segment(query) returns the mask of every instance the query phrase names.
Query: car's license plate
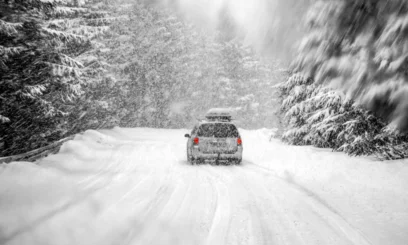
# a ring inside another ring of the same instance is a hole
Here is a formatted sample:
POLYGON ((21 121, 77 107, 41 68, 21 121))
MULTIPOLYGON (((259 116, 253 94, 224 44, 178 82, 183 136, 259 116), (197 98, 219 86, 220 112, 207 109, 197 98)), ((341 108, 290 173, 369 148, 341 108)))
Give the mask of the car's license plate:
POLYGON ((219 142, 214 142, 210 144, 214 147, 225 147, 225 143, 219 142))

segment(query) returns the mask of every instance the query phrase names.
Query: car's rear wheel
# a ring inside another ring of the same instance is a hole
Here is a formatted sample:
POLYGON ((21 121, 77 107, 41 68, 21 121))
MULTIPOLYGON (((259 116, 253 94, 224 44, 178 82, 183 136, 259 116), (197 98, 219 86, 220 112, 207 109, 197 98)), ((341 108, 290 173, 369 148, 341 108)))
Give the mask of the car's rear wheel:
POLYGON ((187 159, 188 163, 192 164, 193 165, 194 164, 194 160, 192 156, 190 154, 188 150, 187 151, 187 159))
POLYGON ((236 165, 240 165, 242 163, 242 159, 236 159, 238 160, 234 160, 233 163, 236 165))
POLYGON ((190 163, 192 165, 196 164, 196 161, 189 150, 188 148, 187 151, 187 159, 188 163, 190 163))
POLYGON ((196 165, 200 163, 200 160, 195 158, 194 157, 189 155, 188 158, 188 162, 192 165, 196 165))

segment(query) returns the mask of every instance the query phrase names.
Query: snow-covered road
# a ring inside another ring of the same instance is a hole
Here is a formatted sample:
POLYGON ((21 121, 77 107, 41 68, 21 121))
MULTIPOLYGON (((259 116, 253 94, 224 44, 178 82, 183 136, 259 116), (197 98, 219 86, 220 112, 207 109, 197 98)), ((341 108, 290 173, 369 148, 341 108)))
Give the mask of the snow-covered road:
POLYGON ((244 151, 244 163, 240 166, 189 165, 185 159, 185 130, 133 129, 116 128, 112 130, 88 131, 63 145, 59 154, 45 158, 38 163, 16 163, 0 166, 0 244, 74 245, 167 244, 266 244, 299 245, 376 244, 408 245, 408 161, 378 162, 365 158, 351 158, 342 154, 314 148, 287 146, 277 140, 268 141, 267 130, 243 131, 244 151))

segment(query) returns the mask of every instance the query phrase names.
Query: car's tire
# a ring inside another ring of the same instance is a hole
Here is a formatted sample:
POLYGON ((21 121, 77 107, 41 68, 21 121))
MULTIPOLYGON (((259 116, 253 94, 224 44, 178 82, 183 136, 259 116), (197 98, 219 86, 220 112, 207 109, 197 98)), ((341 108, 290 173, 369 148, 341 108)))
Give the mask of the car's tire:
POLYGON ((189 154, 187 152, 187 159, 188 163, 192 165, 196 164, 196 160, 189 154))
POLYGON ((192 153, 189 153, 188 149, 187 151, 187 160, 189 164, 193 165, 197 164, 197 162, 191 154, 192 153))
POLYGON ((204 161, 203 160, 199 158, 195 158, 194 160, 193 158, 193 165, 198 165, 203 164, 204 161))
POLYGON ((240 165, 242 163, 242 159, 236 159, 238 160, 234 160, 234 164, 236 165, 240 165))
POLYGON ((187 153, 187 162, 191 164, 192 162, 191 156, 187 153))
POLYGON ((188 147, 187 148, 186 150, 186 154, 187 162, 191 163, 190 162, 190 158, 191 158, 188 147))
POLYGON ((188 160, 188 162, 192 165, 197 165, 201 163, 201 160, 193 157, 194 156, 190 156, 188 160))

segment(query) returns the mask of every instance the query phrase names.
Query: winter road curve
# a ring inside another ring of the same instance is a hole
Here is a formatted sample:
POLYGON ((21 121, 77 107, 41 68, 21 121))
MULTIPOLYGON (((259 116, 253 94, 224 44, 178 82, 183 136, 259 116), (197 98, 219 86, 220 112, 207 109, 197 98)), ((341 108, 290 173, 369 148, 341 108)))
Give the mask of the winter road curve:
MULTIPOLYGON (((361 226, 336 203, 332 203, 310 189, 298 183, 288 171, 281 172, 269 166, 283 159, 265 156, 267 150, 274 145, 255 133, 244 133, 244 160, 241 166, 189 165, 185 159, 185 140, 180 130, 126 129, 116 129, 108 131, 89 131, 64 145, 60 153, 42 160, 37 164, 15 163, 1 169, 0 206, 0 244, 70 244, 96 245, 145 244, 221 244, 332 245, 364 245, 381 243, 361 226), (270 165, 256 161, 262 158, 269 157, 270 165), (8 180, 14 187, 7 187, 8 180)), ((398 245, 398 233, 395 239, 398 245)))

